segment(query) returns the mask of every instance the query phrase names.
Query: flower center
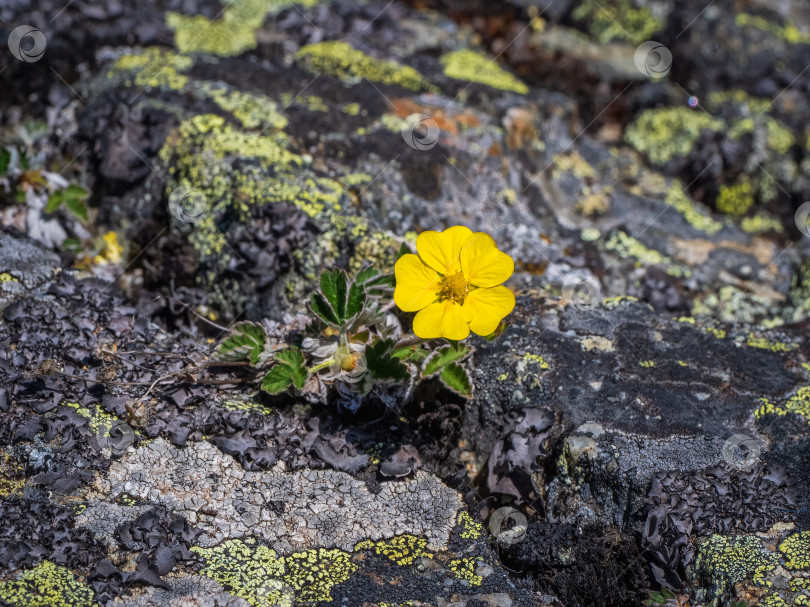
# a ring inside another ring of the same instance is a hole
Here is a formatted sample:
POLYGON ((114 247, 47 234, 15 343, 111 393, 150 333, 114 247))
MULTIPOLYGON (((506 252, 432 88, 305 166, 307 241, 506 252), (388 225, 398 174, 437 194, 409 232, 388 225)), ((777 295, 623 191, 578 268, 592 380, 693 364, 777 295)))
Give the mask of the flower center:
POLYGON ((461 271, 454 274, 446 276, 441 279, 441 289, 438 293, 439 302, 449 299, 459 304, 463 304, 466 297, 469 292, 469 284, 461 271))

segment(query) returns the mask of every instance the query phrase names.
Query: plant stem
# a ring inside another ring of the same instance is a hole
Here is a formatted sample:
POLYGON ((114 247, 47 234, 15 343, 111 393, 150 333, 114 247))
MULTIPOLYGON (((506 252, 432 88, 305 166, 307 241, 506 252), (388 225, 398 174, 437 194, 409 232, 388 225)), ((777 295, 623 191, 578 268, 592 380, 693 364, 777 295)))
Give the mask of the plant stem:
POLYGON ((309 373, 312 374, 335 363, 337 361, 333 358, 322 362, 309 369, 309 373))

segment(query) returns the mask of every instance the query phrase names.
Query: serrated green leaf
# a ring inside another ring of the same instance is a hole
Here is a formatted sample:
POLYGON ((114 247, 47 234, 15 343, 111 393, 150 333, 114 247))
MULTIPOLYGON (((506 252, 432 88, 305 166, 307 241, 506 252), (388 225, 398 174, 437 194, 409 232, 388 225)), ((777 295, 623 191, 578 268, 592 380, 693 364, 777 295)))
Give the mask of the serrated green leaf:
POLYGON ((237 324, 234 328, 231 335, 224 340, 220 346, 218 352, 221 358, 227 360, 247 360, 254 365, 259 363, 261 355, 265 348, 266 340, 266 336, 262 326, 251 322, 243 322, 237 324))
POLYGON ((4 148, 0 148, 0 175, 5 174, 7 171, 10 163, 11 155, 9 151, 4 148))
POLYGON ((345 313, 347 319, 353 318, 362 312, 366 301, 366 294, 363 285, 355 282, 350 285, 345 313))
POLYGON ((393 356, 390 352, 393 345, 393 340, 378 340, 366 348, 365 354, 367 367, 374 378, 381 379, 390 379, 399 381, 403 381, 409 377, 408 368, 399 360, 393 356))
POLYGON ((298 348, 290 348, 276 354, 274 358, 276 362, 274 366, 265 376, 262 382, 261 388, 271 394, 277 394, 293 385, 300 390, 304 385, 308 375, 303 354, 298 348))
POLYGON ((310 306, 313 312, 325 322, 329 324, 338 325, 340 324, 331 306, 323 296, 319 293, 312 293, 310 300, 310 306))
POLYGON ((452 344, 443 346, 432 353, 428 357, 422 372, 422 377, 428 377, 437 373, 447 364, 464 358, 470 351, 469 347, 459 344, 452 344))
POLYGON ((346 316, 347 280, 346 275, 343 271, 339 269, 328 271, 321 273, 320 284, 321 290, 326 299, 332 307, 338 320, 344 320, 346 316))
POLYGON ((61 190, 49 195, 47 204, 45 208, 45 213, 53 213, 61 206, 64 201, 64 194, 61 190))
POLYGON ((409 346, 397 349, 392 352, 392 356, 400 360, 407 360, 421 363, 428 355, 430 353, 426 350, 418 346, 409 346))
POLYGON ((86 222, 88 218, 87 211, 87 207, 84 200, 66 196, 64 202, 66 207, 77 217, 82 221, 86 222))
POLYGON ((472 386, 472 382, 465 368, 456 362, 451 362, 443 367, 439 377, 446 387, 457 393, 468 398, 472 396, 473 391, 472 386))

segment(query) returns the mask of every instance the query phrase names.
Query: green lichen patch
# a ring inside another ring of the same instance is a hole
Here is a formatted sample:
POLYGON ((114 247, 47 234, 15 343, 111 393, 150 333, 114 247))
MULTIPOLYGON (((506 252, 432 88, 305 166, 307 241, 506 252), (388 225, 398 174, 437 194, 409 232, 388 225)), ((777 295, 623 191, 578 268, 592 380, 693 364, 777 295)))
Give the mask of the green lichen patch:
POLYGON ((426 550, 427 546, 426 540, 412 535, 402 535, 390 539, 377 541, 366 540, 358 543, 355 547, 355 551, 368 549, 372 550, 378 555, 384 556, 398 565, 408 565, 413 564, 418 558, 433 558, 433 554, 426 550))
POLYGON ((0 499, 5 498, 11 495, 21 493, 25 483, 25 469, 6 451, 0 451, 0 499))
POLYGON ((472 516, 466 511, 462 511, 459 515, 457 522, 461 530, 459 534, 461 538, 477 540, 483 535, 483 526, 472 518, 472 516))
POLYGON ((761 16, 744 13, 738 13, 735 17, 736 25, 751 27, 767 32, 791 44, 803 43, 810 44, 810 35, 801 31, 792 24, 788 24, 784 25, 770 21, 761 16))
POLYGON ((529 90, 527 85, 510 73, 501 68, 495 60, 481 53, 468 49, 450 52, 442 56, 440 60, 444 68, 444 74, 451 78, 485 85, 497 89, 511 91, 521 94, 527 94, 529 90))
POLYGON ((771 231, 782 233, 784 229, 781 222, 776 218, 770 215, 762 213, 752 216, 743 218, 740 223, 741 229, 748 233, 761 233, 771 231))
POLYGON ((792 534, 779 544, 778 548, 788 559, 785 563, 785 567, 792 570, 810 569, 810 531, 804 531, 792 534))
POLYGON ((125 75, 124 84, 148 89, 159 88, 174 90, 180 90, 188 84, 188 77, 180 73, 189 69, 194 63, 193 58, 158 47, 147 47, 137 52, 121 55, 114 63, 112 67, 107 73, 107 78, 114 78, 120 75, 125 75))
POLYGON ((616 252, 622 259, 635 259, 637 267, 659 264, 671 264, 671 259, 658 251, 647 247, 636 239, 621 231, 616 231, 605 244, 606 249, 616 252))
POLYGON ((716 200, 717 209, 721 212, 732 215, 742 215, 746 213, 754 203, 754 194, 750 181, 744 180, 729 186, 725 185, 721 186, 716 200))
POLYGON ((709 214, 698 209, 697 203, 693 201, 685 191, 680 182, 675 181, 672 185, 667 194, 666 203, 674 208, 677 212, 681 214, 688 223, 695 228, 708 234, 714 234, 724 227, 722 223, 712 218, 709 214))
POLYGON ((759 398, 764 404, 755 411, 755 415, 758 419, 768 415, 784 416, 788 414, 796 415, 805 420, 810 424, 810 386, 805 386, 798 389, 795 395, 790 397, 780 404, 775 403, 766 397, 759 398))
POLYGON ((603 44, 615 40, 624 40, 637 44, 649 40, 654 33, 662 29, 664 25, 664 21, 654 16, 649 7, 645 6, 637 7, 629 0, 584 0, 578 4, 573 13, 575 19, 584 20, 590 34, 603 44))
POLYGON ((744 581, 763 586, 768 585, 767 577, 779 564, 779 557, 765 548, 759 538, 749 535, 714 535, 700 541, 694 567, 702 579, 710 585, 723 589, 730 589, 736 584, 744 581))
POLYGON ((36 568, 23 572, 14 580, 0 584, 0 601, 15 607, 92 607, 96 605, 93 591, 78 580, 70 570, 56 565, 49 561, 43 561, 36 568))
POLYGON ((626 129, 625 140, 636 149, 647 156, 655 165, 665 165, 671 158, 687 156, 703 130, 717 131, 724 127, 724 122, 705 113, 679 107, 645 110, 626 129))
POLYGON ((465 580, 472 586, 480 586, 483 580, 482 576, 475 573, 475 567, 478 562, 484 560, 480 557, 468 557, 457 559, 451 559, 448 564, 451 571, 456 578, 461 580, 465 580))
POLYGON ((267 15, 274 14, 295 4, 303 6, 313 6, 318 0, 223 0, 226 8, 221 17, 211 21, 203 16, 189 16, 171 12, 166 15, 167 26, 175 32, 175 46, 183 53, 194 52, 208 53, 221 56, 236 56, 257 46, 255 30, 259 28, 267 15))
POLYGON ((414 68, 402 65, 394 61, 378 59, 352 47, 349 43, 342 41, 327 41, 301 47, 295 57, 310 70, 316 73, 326 73, 337 77, 346 82, 357 82, 365 78, 373 82, 399 86, 412 90, 439 90, 432 85, 414 68))
POLYGON ((191 547, 206 563, 199 573, 215 580, 231 593, 244 599, 254 607, 283 604, 290 599, 288 588, 294 591, 296 602, 331 601, 331 588, 347 580, 358 567, 350 561, 350 554, 341 550, 320 548, 294 553, 288 556, 279 556, 275 550, 259 544, 253 539, 246 540, 230 540, 212 548, 191 547))

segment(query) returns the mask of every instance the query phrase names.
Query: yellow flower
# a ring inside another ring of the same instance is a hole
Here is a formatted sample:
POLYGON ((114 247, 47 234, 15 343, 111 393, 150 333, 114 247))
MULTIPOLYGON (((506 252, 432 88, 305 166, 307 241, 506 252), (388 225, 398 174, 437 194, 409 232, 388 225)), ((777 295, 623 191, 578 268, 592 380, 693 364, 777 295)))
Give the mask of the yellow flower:
POLYGON ((454 226, 441 232, 427 231, 419 235, 416 243, 418 255, 406 254, 398 260, 395 267, 396 285, 394 296, 395 303, 405 312, 417 312, 412 327, 417 336, 426 339, 442 337, 459 341, 469 336, 470 331, 485 336, 495 331, 501 320, 514 309, 515 296, 506 286, 499 286, 510 277, 514 269, 514 262, 510 256, 498 250, 494 240, 485 233, 472 231, 465 226, 454 226))

